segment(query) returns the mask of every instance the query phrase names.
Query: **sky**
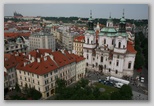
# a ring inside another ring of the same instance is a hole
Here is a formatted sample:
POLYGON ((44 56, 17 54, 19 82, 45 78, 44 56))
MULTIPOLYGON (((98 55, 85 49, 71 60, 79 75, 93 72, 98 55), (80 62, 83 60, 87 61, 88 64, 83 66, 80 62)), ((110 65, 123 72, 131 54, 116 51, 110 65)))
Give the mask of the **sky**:
POLYGON ((72 16, 83 17, 89 17, 90 15, 90 10, 92 10, 92 14, 93 18, 108 18, 111 12, 111 17, 114 18, 121 18, 122 16, 123 10, 124 8, 125 17, 128 19, 148 19, 148 5, 146 4, 4 4, 4 16, 13 16, 13 14, 15 11, 22 14, 24 16, 43 16, 62 17, 68 17, 72 16))

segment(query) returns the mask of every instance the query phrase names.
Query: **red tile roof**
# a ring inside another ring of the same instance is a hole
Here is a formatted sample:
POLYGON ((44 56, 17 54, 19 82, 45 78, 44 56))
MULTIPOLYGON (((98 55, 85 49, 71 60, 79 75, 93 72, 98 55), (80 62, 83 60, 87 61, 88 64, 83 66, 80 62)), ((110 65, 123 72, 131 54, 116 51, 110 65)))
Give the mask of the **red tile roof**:
POLYGON ((4 54, 4 67, 7 69, 9 69, 16 66, 17 64, 17 62, 15 58, 12 54, 4 54))
POLYGON ((136 50, 135 50, 133 45, 134 43, 130 41, 128 41, 127 44, 127 52, 130 53, 136 54, 137 53, 136 50))
POLYGON ((85 36, 81 35, 82 36, 78 36, 74 38, 74 41, 83 42, 84 42, 85 36))
POLYGON ((84 57, 73 54, 70 54, 75 58, 76 62, 80 62, 81 61, 86 59, 84 57))
POLYGON ((24 33, 25 32, 21 33, 13 32, 15 33, 9 32, 5 32, 4 35, 4 37, 10 37, 14 38, 20 36, 29 37, 30 36, 30 32, 26 32, 24 33))
MULTIPOLYGON (((60 67, 62 67, 69 64, 73 62, 78 62, 84 60, 85 58, 78 56, 74 54, 70 54, 69 52, 65 50, 63 53, 60 51, 58 51, 52 52, 51 49, 37 49, 39 50, 34 50, 29 53, 31 56, 35 57, 35 61, 31 63, 27 60, 27 62, 25 57, 21 58, 15 58, 19 61, 21 61, 17 66, 16 68, 20 70, 26 71, 32 73, 38 74, 39 75, 43 75, 52 71, 59 68, 60 67), (51 54, 45 57, 44 55, 45 53, 48 53, 51 54), (50 56, 51 55, 53 55, 54 62, 50 57, 50 56), (37 58, 40 58, 40 62, 37 61, 37 58), (25 67, 24 64, 24 63, 26 63, 25 67), (43 56, 41 56, 42 54, 43 56)), ((21 55, 20 57, 22 57, 21 55)))
POLYGON ((29 64, 28 63, 25 67, 23 63, 19 64, 17 67, 17 69, 23 70, 28 72, 33 73, 40 75, 43 75, 52 71, 58 68, 58 66, 56 66, 56 65, 53 61, 49 56, 47 56, 47 60, 45 62, 44 57, 40 58, 40 62, 35 61, 35 62, 29 64))

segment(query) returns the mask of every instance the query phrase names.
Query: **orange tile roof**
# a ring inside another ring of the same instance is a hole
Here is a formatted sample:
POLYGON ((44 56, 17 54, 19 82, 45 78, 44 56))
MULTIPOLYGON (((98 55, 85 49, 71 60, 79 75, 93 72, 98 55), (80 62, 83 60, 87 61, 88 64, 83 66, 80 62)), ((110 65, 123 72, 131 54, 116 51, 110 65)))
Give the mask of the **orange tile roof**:
POLYGON ((134 43, 130 41, 128 41, 127 44, 127 52, 130 53, 136 54, 137 53, 136 50, 135 50, 133 45, 134 43))

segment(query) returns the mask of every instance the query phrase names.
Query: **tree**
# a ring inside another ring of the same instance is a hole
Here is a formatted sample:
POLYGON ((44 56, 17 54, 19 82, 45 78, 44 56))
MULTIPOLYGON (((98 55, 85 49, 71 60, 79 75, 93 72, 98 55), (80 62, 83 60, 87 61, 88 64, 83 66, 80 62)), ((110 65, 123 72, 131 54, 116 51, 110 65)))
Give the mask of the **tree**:
POLYGON ((37 100, 41 98, 42 96, 41 92, 38 91, 34 88, 29 88, 28 91, 28 97, 34 99, 32 100, 37 100))
POLYGON ((56 80, 56 90, 55 88, 56 93, 62 93, 63 91, 66 87, 66 81, 58 78, 56 80))
POLYGON ((121 100, 121 98, 122 100, 121 95, 119 91, 116 91, 112 93, 111 96, 111 100, 121 100))
POLYGON ((143 55, 139 52, 136 54, 135 61, 135 67, 134 65, 135 69, 142 68, 140 67, 144 66, 145 62, 144 61, 143 55))
POLYGON ((17 92, 21 92, 21 90, 18 84, 16 83, 15 89, 17 92))
POLYGON ((89 81, 85 79, 82 78, 78 83, 80 86, 84 88, 87 84, 88 86, 89 81))
POLYGON ((120 88, 119 92, 121 96, 121 100, 131 100, 133 95, 132 92, 132 88, 128 85, 124 85, 120 88))

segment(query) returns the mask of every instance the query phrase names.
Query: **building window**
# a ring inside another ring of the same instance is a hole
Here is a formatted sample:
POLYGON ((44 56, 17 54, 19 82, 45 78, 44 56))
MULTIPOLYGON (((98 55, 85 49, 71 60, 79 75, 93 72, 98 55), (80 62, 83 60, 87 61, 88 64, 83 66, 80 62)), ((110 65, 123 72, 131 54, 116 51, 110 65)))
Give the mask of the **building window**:
POLYGON ((125 48, 125 45, 123 45, 123 48, 125 48))
POLYGON ((119 58, 119 55, 117 55, 117 58, 119 58))
POLYGON ((99 63, 96 63, 96 68, 98 64, 99 63))
POLYGON ((114 39, 112 39, 112 45, 114 45, 114 39))
POLYGON ((117 69, 115 73, 118 74, 118 73, 117 69))
POLYGON ((120 65, 119 64, 119 61, 117 61, 116 66, 120 65))
POLYGON ((87 55, 87 60, 88 58, 88 53, 87 55))
POLYGON ((129 62, 128 65, 128 69, 132 68, 131 67, 131 62, 129 62))
POLYGON ((88 37, 87 42, 89 45, 89 39, 88 37))
POLYGON ((106 44, 106 39, 104 39, 104 44, 106 44))
POLYGON ((109 73, 111 71, 110 67, 109 69, 109 73))
POLYGON ((106 69, 106 65, 104 65, 104 69, 106 69))
POLYGON ((88 66, 88 63, 86 63, 86 66, 88 66))
POLYGON ((119 42, 118 47, 119 49, 121 46, 121 42, 119 42))
POLYGON ((39 86, 39 82, 38 80, 38 84, 39 86))
POLYGON ((103 62, 103 56, 101 56, 101 62, 103 62))
POLYGON ((96 58, 93 58, 93 62, 95 59, 96 58))
POLYGON ((37 78, 39 78, 39 75, 37 75, 37 78))
POLYGON ((93 63, 93 67, 94 69, 94 65, 93 63))
POLYGON ((110 63, 111 65, 111 60, 110 63))

